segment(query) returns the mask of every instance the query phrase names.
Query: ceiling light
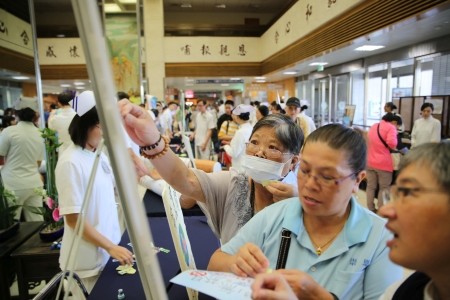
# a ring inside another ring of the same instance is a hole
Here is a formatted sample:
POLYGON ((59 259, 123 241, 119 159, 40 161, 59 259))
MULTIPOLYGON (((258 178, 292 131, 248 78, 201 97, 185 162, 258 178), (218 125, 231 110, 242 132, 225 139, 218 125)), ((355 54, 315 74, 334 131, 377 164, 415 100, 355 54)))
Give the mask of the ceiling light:
POLYGON ((265 83, 266 81, 261 79, 260 80, 256 80, 257 83, 265 83))
POLYGON ((255 80, 265 80, 266 78, 267 77, 260 76, 258 77, 254 77, 255 80))
POLYGON ((77 86, 76 89, 81 89, 79 90, 84 89, 86 88, 82 86, 77 86))
POLYGON ((64 87, 71 87, 71 85, 69 84, 62 84, 59 86, 64 87))
POLYGON ((225 84, 221 84, 221 86, 225 86, 223 87, 228 86, 229 86, 229 84, 223 83, 225 84))
POLYGON ((285 75, 294 75, 298 73, 295 71, 287 71, 282 73, 285 75))
POLYGON ((65 36, 65 34, 57 34, 56 37, 60 38, 64 38, 65 36))
POLYGON ((115 3, 105 3, 104 5, 104 9, 105 13, 113 13, 120 12, 122 11, 119 5, 115 3))
POLYGON ((30 79, 30 77, 24 76, 12 76, 12 79, 19 80, 26 80, 30 79))
POLYGON ((311 66, 323 66, 329 64, 326 62, 314 62, 309 64, 311 66))
POLYGON ((374 45, 363 45, 363 46, 356 48, 355 51, 373 51, 379 49, 386 47, 384 46, 378 45, 380 46, 374 45))
POLYGON ((226 7, 226 5, 224 4, 216 4, 215 6, 216 8, 220 8, 225 9, 226 7))
POLYGON ((86 84, 83 82, 74 82, 73 84, 76 86, 81 86, 86 84))
POLYGON ((184 3, 179 6, 182 8, 192 8, 192 5, 189 3, 184 3))
POLYGON ((120 3, 125 4, 136 4, 136 0, 119 0, 120 3))
POLYGON ((231 81, 237 81, 241 80, 241 78, 230 78, 231 81))

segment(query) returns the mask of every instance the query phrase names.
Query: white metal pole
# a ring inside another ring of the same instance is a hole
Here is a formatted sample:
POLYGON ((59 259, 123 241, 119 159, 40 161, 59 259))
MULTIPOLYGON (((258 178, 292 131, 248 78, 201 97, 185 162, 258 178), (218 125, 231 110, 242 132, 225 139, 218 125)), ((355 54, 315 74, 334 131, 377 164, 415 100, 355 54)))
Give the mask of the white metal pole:
POLYGON ((130 239, 134 246, 133 248, 139 270, 140 279, 147 299, 168 299, 164 288, 164 284, 156 255, 152 249, 152 238, 143 203, 139 201, 136 185, 136 173, 130 156, 127 150, 122 125, 115 98, 117 93, 113 83, 112 72, 107 48, 96 1, 86 0, 71 0, 78 29, 84 50, 89 77, 93 83, 96 105, 104 133, 105 140, 109 153, 117 185, 130 239))
POLYGON ((45 128, 44 104, 43 101, 42 84, 39 63, 39 59, 37 42, 36 23, 34 9, 34 4, 33 0, 28 0, 29 8, 30 19, 32 32, 33 50, 34 54, 34 59, 36 86, 37 96, 39 105, 39 109, 40 119, 39 125, 41 129, 45 128))

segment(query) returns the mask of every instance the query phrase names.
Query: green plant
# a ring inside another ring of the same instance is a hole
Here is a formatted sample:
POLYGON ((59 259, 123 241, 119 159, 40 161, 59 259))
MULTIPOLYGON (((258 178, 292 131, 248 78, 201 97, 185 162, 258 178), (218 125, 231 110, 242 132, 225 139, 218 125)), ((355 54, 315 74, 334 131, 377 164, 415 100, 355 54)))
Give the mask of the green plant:
POLYGON ((48 225, 48 229, 52 230, 56 228, 60 228, 63 224, 63 220, 59 214, 59 209, 58 194, 55 181, 55 170, 58 158, 58 154, 57 150, 61 144, 58 141, 57 135, 56 131, 48 128, 41 129, 41 135, 44 139, 45 143, 46 159, 46 189, 40 188, 35 189, 35 193, 41 196, 45 203, 44 207, 26 207, 35 213, 43 215, 45 221, 48 225))
POLYGON ((6 229, 10 227, 14 224, 16 211, 20 206, 15 203, 17 199, 14 193, 4 187, 3 181, 0 175, 0 230, 6 229))

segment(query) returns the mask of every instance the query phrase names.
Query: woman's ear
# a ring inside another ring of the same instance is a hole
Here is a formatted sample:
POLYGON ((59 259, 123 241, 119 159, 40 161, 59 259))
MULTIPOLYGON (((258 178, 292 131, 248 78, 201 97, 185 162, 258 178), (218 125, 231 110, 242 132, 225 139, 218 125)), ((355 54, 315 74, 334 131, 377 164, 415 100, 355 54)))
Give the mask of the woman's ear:
POLYGON ((358 192, 360 183, 366 178, 366 171, 364 170, 362 171, 360 171, 356 176, 356 181, 352 191, 353 193, 357 193, 358 192))
POLYGON ((294 155, 292 158, 291 163, 290 170, 293 171, 294 171, 299 163, 299 155, 294 155))

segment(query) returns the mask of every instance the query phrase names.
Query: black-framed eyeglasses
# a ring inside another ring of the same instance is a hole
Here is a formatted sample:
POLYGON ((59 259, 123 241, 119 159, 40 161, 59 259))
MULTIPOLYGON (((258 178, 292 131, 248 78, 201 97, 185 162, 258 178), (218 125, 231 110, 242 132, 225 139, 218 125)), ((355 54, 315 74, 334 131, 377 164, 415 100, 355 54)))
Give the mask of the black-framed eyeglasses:
POLYGON ((403 187, 395 185, 393 185, 390 189, 389 194, 390 198, 389 200, 395 201, 414 198, 418 198, 419 194, 424 192, 429 193, 446 193, 440 189, 436 189, 421 187, 403 187))
POLYGON ((337 178, 320 174, 316 175, 312 175, 310 170, 305 170, 300 167, 298 173, 299 177, 306 181, 307 180, 312 177, 318 184, 325 187, 329 187, 338 185, 348 178, 356 176, 359 172, 354 172, 348 175, 341 177, 337 178))

